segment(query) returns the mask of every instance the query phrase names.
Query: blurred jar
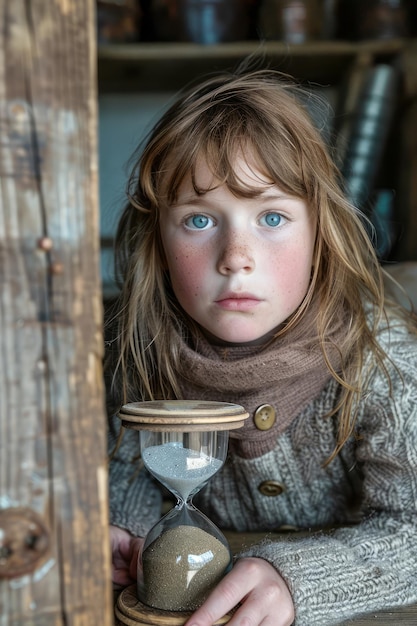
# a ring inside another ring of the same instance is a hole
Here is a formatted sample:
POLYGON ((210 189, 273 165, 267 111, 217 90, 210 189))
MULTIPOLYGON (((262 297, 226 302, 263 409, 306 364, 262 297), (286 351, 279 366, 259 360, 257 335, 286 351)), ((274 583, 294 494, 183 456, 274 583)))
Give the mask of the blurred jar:
POLYGON ((97 0, 97 37, 99 43, 123 43, 137 41, 139 38, 139 32, 141 12, 139 4, 139 0, 97 0))
POLYGON ((267 39, 275 39, 294 44, 299 44, 309 40, 318 38, 320 31, 320 13, 318 0, 263 0, 260 7, 259 22, 261 36, 267 39))
POLYGON ((337 18, 338 0, 322 0, 322 14, 321 37, 326 40, 331 40, 336 37, 337 27, 337 18))
POLYGON ((409 35, 407 11, 407 2, 403 0, 361 0, 357 2, 357 30, 359 39, 385 39, 405 37, 409 35))
POLYGON ((151 17, 156 38, 161 41, 188 41, 203 44, 212 44, 243 40, 248 38, 251 26, 251 17, 256 3, 255 0, 154 0, 151 4, 151 17))

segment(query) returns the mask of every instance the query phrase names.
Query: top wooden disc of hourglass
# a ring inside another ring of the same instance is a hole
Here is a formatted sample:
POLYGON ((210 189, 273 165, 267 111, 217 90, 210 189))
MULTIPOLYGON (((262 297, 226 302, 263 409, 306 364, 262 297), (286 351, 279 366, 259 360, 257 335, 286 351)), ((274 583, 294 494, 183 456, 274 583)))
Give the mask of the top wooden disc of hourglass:
POLYGON ((118 416, 122 421, 123 426, 137 430, 170 431, 185 431, 196 430, 203 431, 228 430, 240 428, 249 415, 242 406, 230 403, 209 401, 179 400, 170 400, 166 401, 158 401, 136 402, 126 404, 120 409, 118 416))

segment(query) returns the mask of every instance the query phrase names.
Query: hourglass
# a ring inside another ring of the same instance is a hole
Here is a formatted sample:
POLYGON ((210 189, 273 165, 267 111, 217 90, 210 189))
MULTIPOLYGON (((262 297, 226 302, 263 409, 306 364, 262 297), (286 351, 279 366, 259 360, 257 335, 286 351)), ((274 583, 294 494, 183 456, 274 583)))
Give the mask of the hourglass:
MULTIPOLYGON (((139 431, 141 456, 145 467, 177 500, 176 505, 153 526, 146 536, 138 566, 137 586, 128 587, 119 596, 115 613, 121 624, 182 626, 232 566, 232 555, 227 540, 215 524, 193 505, 192 498, 222 466, 226 458, 229 430, 241 427, 249 414, 240 405, 227 403, 176 400, 132 403, 123 406, 119 414, 123 426, 139 431)), ((227 614, 215 624, 225 624, 232 616, 227 614)))

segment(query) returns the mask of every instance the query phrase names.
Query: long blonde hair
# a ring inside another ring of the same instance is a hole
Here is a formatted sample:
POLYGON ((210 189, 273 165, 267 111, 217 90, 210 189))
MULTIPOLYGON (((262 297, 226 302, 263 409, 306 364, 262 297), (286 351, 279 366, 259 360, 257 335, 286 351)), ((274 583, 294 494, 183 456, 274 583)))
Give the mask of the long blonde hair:
POLYGON ((311 120, 303 90, 291 79, 271 70, 258 70, 237 75, 225 74, 211 78, 180 96, 156 125, 140 157, 133 168, 129 184, 129 200, 120 221, 116 241, 118 270, 121 281, 121 291, 114 320, 114 341, 111 345, 115 360, 113 368, 113 408, 132 400, 181 397, 176 376, 179 351, 178 336, 186 338, 192 330, 173 294, 165 267, 159 231, 160 205, 174 203, 180 183, 189 175, 193 182, 197 158, 203 156, 217 178, 228 185, 233 193, 248 196, 256 192, 242 186, 233 168, 236 151, 250 149, 260 169, 284 191, 306 201, 314 215, 317 225, 311 284, 302 305, 278 334, 277 338, 303 320, 304 313, 314 298, 318 303, 317 330, 321 347, 329 372, 340 384, 341 393, 333 413, 339 412, 339 435, 336 453, 353 431, 357 406, 371 371, 365 372, 366 355, 370 350, 380 367, 384 368, 384 353, 376 339, 376 329, 384 313, 384 294, 382 273, 361 215, 346 199, 341 189, 339 173, 319 132, 311 120), (343 316, 346 321, 346 336, 339 347, 342 369, 336 372, 327 357, 326 340, 329 331, 343 316))

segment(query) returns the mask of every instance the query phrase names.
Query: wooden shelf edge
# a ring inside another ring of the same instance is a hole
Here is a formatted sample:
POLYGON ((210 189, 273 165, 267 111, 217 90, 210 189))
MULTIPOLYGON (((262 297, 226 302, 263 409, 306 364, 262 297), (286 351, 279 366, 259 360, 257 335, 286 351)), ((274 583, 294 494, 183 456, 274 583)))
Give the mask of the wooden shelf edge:
POLYGON ((173 60, 231 58, 247 55, 264 56, 318 56, 327 55, 350 56, 363 53, 387 55, 394 55, 403 51, 408 44, 408 39, 393 39, 391 40, 371 40, 358 42, 340 41, 313 41, 302 44, 292 45, 279 41, 258 42, 254 41, 246 41, 209 45, 179 42, 167 43, 158 42, 154 43, 108 44, 98 46, 98 61, 145 61, 169 59, 173 60))

